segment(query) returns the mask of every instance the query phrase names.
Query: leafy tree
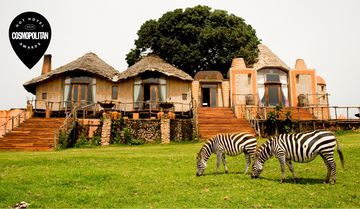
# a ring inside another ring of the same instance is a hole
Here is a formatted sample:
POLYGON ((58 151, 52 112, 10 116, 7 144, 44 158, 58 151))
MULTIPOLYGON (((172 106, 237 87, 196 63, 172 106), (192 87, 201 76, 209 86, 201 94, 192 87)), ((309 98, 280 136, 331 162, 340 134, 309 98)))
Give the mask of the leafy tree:
POLYGON ((258 55, 258 44, 262 41, 257 38, 255 29, 245 23, 243 19, 232 14, 228 14, 227 11, 219 10, 211 11, 211 7, 198 5, 192 8, 188 8, 184 10, 178 9, 165 13, 158 21, 154 20, 149 20, 145 22, 137 33, 139 38, 135 42, 136 48, 131 50, 125 57, 129 66, 134 64, 149 53, 153 53, 157 54, 163 59, 169 63, 193 76, 197 72, 203 70, 217 70, 221 72, 225 75, 230 67, 233 58, 243 57, 247 65, 253 63, 258 55))

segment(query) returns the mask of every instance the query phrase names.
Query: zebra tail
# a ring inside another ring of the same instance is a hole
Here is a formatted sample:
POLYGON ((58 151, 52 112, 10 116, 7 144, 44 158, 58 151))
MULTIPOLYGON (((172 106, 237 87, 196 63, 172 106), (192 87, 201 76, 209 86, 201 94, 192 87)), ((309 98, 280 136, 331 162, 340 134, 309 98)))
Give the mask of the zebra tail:
POLYGON ((337 145, 337 151, 339 155, 341 162, 343 169, 344 167, 345 161, 343 156, 342 149, 339 142, 337 138, 335 137, 337 145))

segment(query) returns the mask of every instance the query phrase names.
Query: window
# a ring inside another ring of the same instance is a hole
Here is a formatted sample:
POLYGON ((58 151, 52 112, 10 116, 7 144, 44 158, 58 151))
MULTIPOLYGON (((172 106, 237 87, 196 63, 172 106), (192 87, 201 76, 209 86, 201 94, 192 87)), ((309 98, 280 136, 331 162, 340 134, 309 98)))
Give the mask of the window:
POLYGON ((118 98, 118 86, 112 86, 112 100, 117 100, 118 98))
POLYGON ((268 106, 268 105, 272 106, 278 104, 285 106, 289 106, 289 98, 288 93, 289 95, 288 82, 288 73, 280 69, 276 69, 270 68, 272 69, 262 69, 257 72, 258 96, 259 94, 259 105, 261 106, 265 105, 268 106))
POLYGON ((47 98, 47 93, 42 93, 42 100, 46 100, 47 98))
POLYGON ((187 100, 187 94, 182 94, 182 100, 187 100))
POLYGON ((72 82, 81 82, 88 83, 89 81, 89 77, 87 76, 74 76, 72 80, 72 82))
POLYGON ((284 71, 279 69, 261 69, 263 70, 259 70, 257 74, 257 82, 258 84, 267 83, 279 83, 286 84, 288 83, 288 79, 287 72, 284 71))

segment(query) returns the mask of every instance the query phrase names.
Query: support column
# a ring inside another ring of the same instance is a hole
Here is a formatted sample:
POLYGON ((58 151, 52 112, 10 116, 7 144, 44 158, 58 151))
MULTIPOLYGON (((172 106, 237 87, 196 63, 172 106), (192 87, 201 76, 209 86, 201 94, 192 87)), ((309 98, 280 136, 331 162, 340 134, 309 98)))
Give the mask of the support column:
POLYGON ((165 114, 164 114, 161 120, 161 142, 164 143, 170 143, 170 117, 167 113, 165 114))
POLYGON ((106 113, 105 114, 104 121, 103 123, 101 137, 101 144, 102 146, 106 146, 110 144, 111 127, 111 116, 108 112, 106 113))

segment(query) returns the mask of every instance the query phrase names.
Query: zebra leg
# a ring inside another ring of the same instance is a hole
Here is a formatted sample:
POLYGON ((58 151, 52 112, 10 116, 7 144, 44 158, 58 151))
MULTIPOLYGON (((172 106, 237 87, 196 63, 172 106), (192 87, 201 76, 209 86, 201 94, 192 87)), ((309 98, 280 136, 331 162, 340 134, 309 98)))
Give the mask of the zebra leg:
POLYGON ((226 165, 225 154, 222 154, 222 161, 225 169, 225 173, 228 173, 228 170, 226 165))
POLYGON ((294 184, 297 184, 297 178, 295 173, 294 170, 291 160, 286 160, 286 164, 292 173, 294 180, 294 184))
POLYGON ((285 178, 285 156, 280 156, 282 157, 278 157, 278 159, 280 163, 282 173, 282 177, 280 182, 278 183, 282 184, 284 182, 285 178))
POLYGON ((217 165, 216 174, 214 175, 217 175, 219 171, 220 161, 222 157, 222 153, 220 152, 218 152, 216 153, 217 157, 217 165))
POLYGON ((330 166, 332 167, 333 176, 333 180, 332 180, 331 184, 334 185, 336 181, 336 165, 335 161, 331 161, 333 162, 330 162, 330 166))
POLYGON ((246 168, 244 174, 246 174, 247 173, 249 168, 251 164, 251 162, 250 155, 246 152, 244 152, 246 161, 246 168))
POLYGON ((328 183, 330 178, 331 172, 331 171, 333 172, 333 176, 331 184, 334 185, 336 181, 336 164, 334 160, 332 155, 327 155, 326 157, 322 155, 321 155, 327 167, 327 175, 324 183, 328 183))
POLYGON ((327 168, 327 173, 326 178, 324 182, 324 184, 328 183, 330 178, 331 173, 331 169, 332 167, 329 162, 328 159, 321 154, 321 158, 322 157, 325 164, 327 168))

